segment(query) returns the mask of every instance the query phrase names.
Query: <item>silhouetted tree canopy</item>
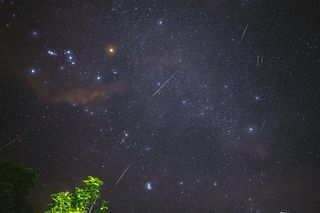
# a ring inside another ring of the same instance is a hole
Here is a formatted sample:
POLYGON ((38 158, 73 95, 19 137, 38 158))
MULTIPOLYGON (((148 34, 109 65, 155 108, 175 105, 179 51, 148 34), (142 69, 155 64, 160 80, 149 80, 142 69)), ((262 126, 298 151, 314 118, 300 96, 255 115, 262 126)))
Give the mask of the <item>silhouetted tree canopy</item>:
POLYGON ((2 160, 4 161, 0 161, 0 213, 29 213, 33 212, 30 204, 27 198, 29 191, 34 185, 37 178, 36 174, 33 170, 29 168, 25 168, 16 163, 6 160, 2 160))

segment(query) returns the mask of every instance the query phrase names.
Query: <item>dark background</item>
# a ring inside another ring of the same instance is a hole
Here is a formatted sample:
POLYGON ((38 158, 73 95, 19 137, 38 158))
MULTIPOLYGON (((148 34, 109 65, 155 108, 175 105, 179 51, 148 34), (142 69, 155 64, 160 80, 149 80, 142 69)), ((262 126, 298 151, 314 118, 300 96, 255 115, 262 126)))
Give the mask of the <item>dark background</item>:
POLYGON ((0 76, 1 144, 0 159, 15 160, 35 169, 41 177, 30 197, 37 212, 43 211, 49 201, 49 195, 59 191, 71 190, 89 175, 96 176, 104 181, 103 195, 111 202, 111 212, 286 212, 320 212, 320 206, 319 94, 320 36, 319 4, 317 0, 299 1, 248 0, 176 1, 75 1, 17 1, 0 0, 0 76), (130 167, 117 186, 116 181, 129 164, 130 167), (108 48, 114 48, 114 53, 108 52, 108 48))

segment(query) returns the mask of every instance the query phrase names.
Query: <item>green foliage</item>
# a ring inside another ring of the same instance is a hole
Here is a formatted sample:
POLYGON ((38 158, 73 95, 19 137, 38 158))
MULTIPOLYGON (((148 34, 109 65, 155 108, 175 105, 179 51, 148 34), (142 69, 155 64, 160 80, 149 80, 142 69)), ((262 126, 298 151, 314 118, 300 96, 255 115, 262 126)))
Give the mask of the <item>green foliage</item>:
POLYGON ((45 211, 45 213, 87 213, 91 212, 95 204, 100 203, 97 207, 94 212, 97 213, 104 213, 108 211, 108 202, 104 200, 99 201, 100 195, 100 190, 103 183, 100 179, 89 176, 88 179, 82 181, 82 186, 76 188, 74 193, 68 192, 61 192, 51 195, 52 201, 49 205, 49 210, 45 211))
POLYGON ((34 185, 36 181, 37 177, 33 170, 28 168, 25 168, 13 162, 5 160, 6 161, 0 161, 0 213, 31 213, 32 209, 27 199, 27 194, 28 196, 29 191, 34 185))

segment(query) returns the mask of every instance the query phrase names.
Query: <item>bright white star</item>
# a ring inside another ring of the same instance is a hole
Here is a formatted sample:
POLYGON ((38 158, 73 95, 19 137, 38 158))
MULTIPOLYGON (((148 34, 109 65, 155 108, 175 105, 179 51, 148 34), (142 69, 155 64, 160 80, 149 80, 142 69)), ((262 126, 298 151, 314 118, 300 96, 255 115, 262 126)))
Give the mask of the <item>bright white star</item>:
POLYGON ((151 189, 152 191, 153 187, 151 183, 152 182, 148 182, 145 184, 145 188, 150 191, 151 189))

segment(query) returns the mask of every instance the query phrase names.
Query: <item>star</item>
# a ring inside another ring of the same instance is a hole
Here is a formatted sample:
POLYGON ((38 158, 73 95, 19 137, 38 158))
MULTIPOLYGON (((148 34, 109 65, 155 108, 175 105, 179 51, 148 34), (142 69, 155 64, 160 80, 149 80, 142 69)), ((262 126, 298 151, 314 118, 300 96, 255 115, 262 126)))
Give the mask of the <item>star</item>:
POLYGON ((39 35, 40 34, 36 31, 33 31, 32 30, 31 35, 33 38, 37 38, 39 35))
POLYGON ((112 73, 113 75, 117 75, 119 73, 114 69, 112 69, 112 73))
POLYGON ((31 68, 29 71, 30 74, 33 75, 37 74, 38 70, 35 68, 31 68))
POLYGON ((124 131, 124 135, 125 137, 129 137, 129 133, 126 131, 124 131))
POLYGON ((108 46, 106 49, 106 52, 108 56, 114 56, 116 52, 116 48, 112 46, 108 46))
POLYGON ((145 146, 144 149, 144 151, 148 152, 151 151, 151 147, 149 146, 145 146))
POLYGON ((150 191, 154 188, 153 187, 151 182, 147 182, 145 185, 145 188, 149 191, 150 191))
POLYGON ((253 134, 256 132, 256 128, 252 127, 248 127, 246 131, 248 132, 246 133, 253 134))

